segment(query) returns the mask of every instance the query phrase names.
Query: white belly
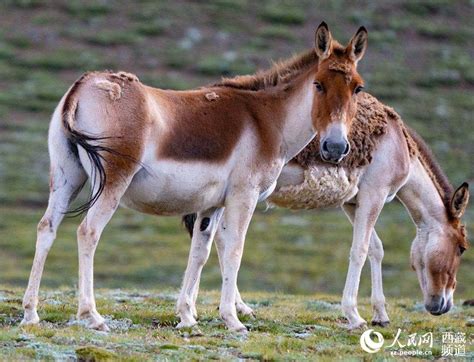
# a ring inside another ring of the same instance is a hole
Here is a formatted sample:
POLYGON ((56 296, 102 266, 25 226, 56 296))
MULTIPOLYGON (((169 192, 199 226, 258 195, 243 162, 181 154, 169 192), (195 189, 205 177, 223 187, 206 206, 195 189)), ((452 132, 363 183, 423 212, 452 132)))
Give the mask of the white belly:
POLYGON ((123 205, 142 212, 161 215, 187 214, 222 205, 224 201, 228 175, 227 167, 220 165, 214 165, 202 162, 160 161, 149 165, 137 172, 121 201, 123 205))
POLYGON ((271 196, 269 202, 278 206, 293 209, 311 209, 333 207, 338 207, 353 198, 358 193, 358 183, 361 171, 352 171, 349 173, 345 168, 332 166, 326 167, 322 166, 313 166, 304 171, 304 181, 300 184, 283 186, 275 191, 271 196))

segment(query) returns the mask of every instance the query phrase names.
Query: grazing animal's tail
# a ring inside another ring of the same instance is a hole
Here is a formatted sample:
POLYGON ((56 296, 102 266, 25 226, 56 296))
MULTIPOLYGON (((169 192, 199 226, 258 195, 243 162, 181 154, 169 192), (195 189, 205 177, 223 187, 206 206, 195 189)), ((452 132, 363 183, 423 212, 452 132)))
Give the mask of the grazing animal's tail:
POLYGON ((182 217, 182 221, 184 225, 191 237, 193 236, 193 229, 197 218, 197 214, 195 213, 193 214, 189 214, 182 217))
POLYGON ((88 78, 89 73, 84 73, 73 85, 65 96, 62 111, 62 122, 66 136, 69 142, 72 151, 78 158, 78 146, 80 146, 86 153, 91 163, 91 194, 89 200, 81 206, 67 212, 67 214, 72 214, 72 216, 76 216, 86 212, 94 205, 104 190, 107 177, 103 163, 105 160, 101 152, 108 152, 119 156, 118 152, 101 144, 106 139, 111 137, 100 137, 88 135, 82 132, 75 130, 73 126, 76 118, 76 113, 79 101, 77 92, 81 84, 88 78), (97 180, 98 185, 94 184, 97 180))

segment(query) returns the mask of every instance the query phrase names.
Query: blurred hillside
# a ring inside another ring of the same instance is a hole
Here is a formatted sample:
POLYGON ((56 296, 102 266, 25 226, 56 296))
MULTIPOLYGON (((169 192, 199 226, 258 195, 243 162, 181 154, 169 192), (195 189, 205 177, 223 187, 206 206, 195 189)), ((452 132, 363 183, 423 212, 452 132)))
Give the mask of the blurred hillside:
MULTIPOLYGON (((288 57, 313 45, 315 27, 324 19, 337 39, 345 43, 361 24, 369 29, 369 48, 359 70, 366 81, 366 90, 397 110, 428 142, 454 184, 474 179, 473 155, 474 151, 473 113, 474 109, 473 26, 474 6, 472 1, 427 0, 363 1, 252 1, 248 0, 158 1, 3 0, 0 5, 0 252, 0 283, 25 285, 33 255, 36 224, 46 204, 48 192, 47 126, 53 109, 70 84, 86 70, 115 69, 136 73, 142 82, 161 88, 183 89, 211 83, 223 76, 249 73, 270 66, 272 60, 288 57)), ((284 209, 258 213, 249 233, 241 276, 242 288, 310 292, 318 291, 339 293, 343 287, 352 230, 342 213, 335 211, 290 213, 284 209)), ((96 273, 98 286, 115 287, 129 285, 178 286, 185 266, 189 244, 177 218, 155 218, 121 209, 105 232, 98 251, 96 273)), ((388 206, 378 226, 388 253, 384 265, 388 294, 419 295, 415 276, 408 264, 409 246, 415 229, 399 204, 388 206)), ((79 220, 66 220, 46 265, 45 284, 49 286, 76 283, 77 258, 74 230, 79 220)), ((459 291, 463 296, 474 282, 472 267, 474 252, 468 251, 459 278, 459 291)), ((214 257, 204 271, 204 287, 217 287, 219 283, 218 265, 214 257)), ((472 222, 474 216, 471 207, 466 219, 472 222)))

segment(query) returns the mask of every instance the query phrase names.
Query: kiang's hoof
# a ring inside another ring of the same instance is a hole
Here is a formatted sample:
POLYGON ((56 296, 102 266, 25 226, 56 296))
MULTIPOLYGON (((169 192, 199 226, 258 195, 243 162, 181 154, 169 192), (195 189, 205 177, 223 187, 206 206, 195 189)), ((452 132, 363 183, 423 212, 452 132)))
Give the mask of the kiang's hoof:
POLYGON ((248 329, 244 325, 240 323, 240 324, 233 326, 228 326, 229 331, 230 331, 237 334, 244 334, 244 335, 248 333, 248 329))
POLYGON ((197 325, 197 321, 183 322, 182 320, 176 327, 176 329, 183 329, 192 328, 197 325))
POLYGON ((38 324, 40 320, 38 316, 37 318, 29 319, 28 320, 24 318, 22 320, 19 325, 20 325, 20 327, 30 326, 32 325, 36 325, 38 324))
POLYGON ((247 335, 249 331, 248 330, 245 326, 234 330, 231 331, 233 332, 240 335, 247 335))
POLYGON ((244 315, 253 320, 255 320, 257 318, 256 314, 253 312, 249 314, 244 315))
POLYGON ((243 316, 247 316, 254 319, 256 318, 256 314, 255 314, 254 310, 249 307, 245 306, 241 306, 237 308, 238 313, 243 316))
POLYGON ((371 323, 372 326, 379 326, 384 328, 388 326, 390 323, 390 321, 386 320, 388 321, 381 321, 373 320, 371 323))
POLYGON ((362 322, 347 325, 347 329, 350 331, 356 331, 363 330, 367 328, 367 323, 366 321, 362 321, 362 322))
POLYGON ((238 314, 242 317, 247 318, 251 320, 255 320, 257 318, 255 313, 253 311, 250 313, 245 313, 239 312, 238 314))
POLYGON ((254 315, 255 313, 252 308, 250 308, 247 304, 243 303, 235 303, 235 308, 236 308, 238 313, 244 315, 254 315))
POLYGON ((105 322, 101 322, 103 323, 89 327, 92 329, 103 332, 110 332, 110 329, 105 322))

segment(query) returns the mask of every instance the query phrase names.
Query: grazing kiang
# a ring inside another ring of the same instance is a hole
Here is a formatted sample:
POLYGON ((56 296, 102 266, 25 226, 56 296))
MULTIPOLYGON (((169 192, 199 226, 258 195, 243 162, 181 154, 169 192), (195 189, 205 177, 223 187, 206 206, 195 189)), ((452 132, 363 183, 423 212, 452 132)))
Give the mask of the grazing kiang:
POLYGON ((109 330, 104 319, 97 310, 93 290, 93 259, 102 231, 120 204, 145 213, 160 215, 182 215, 198 213, 190 254, 198 257, 190 259, 178 305, 181 327, 196 324, 194 304, 196 282, 209 253, 213 238, 220 224, 219 237, 225 245, 221 253, 223 280, 219 313, 229 330, 242 331, 246 328, 238 319, 236 310, 237 280, 246 232, 257 202, 266 199, 275 189, 278 177, 285 164, 296 156, 318 133, 322 140, 321 152, 327 161, 338 162, 350 152, 348 135, 355 112, 358 95, 364 83, 355 68, 366 50, 367 33, 364 27, 359 29, 347 46, 343 47, 333 40, 326 24, 322 23, 315 32, 315 48, 300 56, 277 65, 265 72, 223 81, 214 85, 187 91, 175 91, 152 88, 141 83, 136 76, 128 73, 98 72, 86 73, 73 84, 60 101, 51 119, 48 142, 50 159, 50 192, 47 210, 38 225, 35 257, 23 302, 24 314, 22 325, 39 323, 37 311, 39 286, 46 258, 56 236, 57 229, 72 202, 88 179, 91 184, 91 197, 87 203, 72 211, 87 212, 77 231, 79 263, 78 304, 77 318, 85 321, 88 327, 100 330, 109 330))
MULTIPOLYGON (((382 282, 382 261, 384 254, 383 245, 374 228, 383 206, 397 197, 404 205, 416 225, 416 235, 411 248, 411 266, 416 272, 423 295, 426 310, 434 315, 441 315, 449 311, 453 304, 453 296, 456 286, 456 277, 461 255, 468 246, 465 228, 460 221, 467 206, 469 197, 468 184, 464 183, 455 191, 422 138, 406 125, 392 108, 386 106, 367 93, 361 92, 357 97, 357 110, 348 135, 351 152, 342 160, 328 159, 324 147, 326 133, 320 132, 306 148, 283 168, 274 191, 267 201, 272 204, 292 209, 314 209, 341 206, 353 226, 353 238, 348 272, 342 298, 342 309, 348 321, 348 329, 355 329, 367 325, 357 310, 357 297, 362 268, 368 256, 370 262, 372 287, 371 302, 373 309, 372 325, 385 326, 389 324, 382 282)), ((216 246, 221 259, 227 244, 221 234, 226 225, 221 222, 215 236, 216 246)), ((245 304, 237 291, 235 302, 238 310, 245 314, 253 314, 252 309, 245 304)), ((197 215, 189 215, 182 219, 191 234, 198 232, 193 226, 197 215)), ((321 92, 330 94, 333 84, 320 80, 321 92)), ((350 73, 341 68, 333 71, 351 77, 350 73)), ((190 260, 200 257, 191 255, 190 260)), ((225 264, 221 262, 221 267, 225 269, 225 264)))

